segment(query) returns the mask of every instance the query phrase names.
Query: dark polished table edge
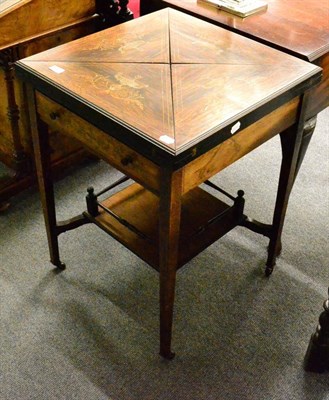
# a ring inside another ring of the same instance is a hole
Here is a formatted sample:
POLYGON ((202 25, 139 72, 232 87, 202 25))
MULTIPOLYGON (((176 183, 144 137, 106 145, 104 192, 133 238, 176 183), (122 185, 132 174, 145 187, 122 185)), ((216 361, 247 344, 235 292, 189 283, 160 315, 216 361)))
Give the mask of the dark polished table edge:
MULTIPOLYGON (((28 80, 34 87, 38 87, 38 91, 59 104, 71 111, 113 137, 137 151, 151 161, 158 165, 170 165, 173 170, 179 169, 189 162, 203 154, 213 147, 232 137, 231 128, 237 122, 235 120, 223 128, 198 142, 194 144, 189 148, 179 153, 172 152, 158 146, 148 139, 146 136, 128 129, 119 121, 115 121, 112 117, 89 103, 78 98, 64 88, 56 86, 42 76, 32 71, 25 65, 18 60, 15 65, 17 75, 23 80, 28 80)), ((238 119, 241 124, 240 131, 246 128, 264 116, 302 93, 315 86, 321 81, 322 72, 320 71, 291 89, 275 97, 270 101, 238 119)))

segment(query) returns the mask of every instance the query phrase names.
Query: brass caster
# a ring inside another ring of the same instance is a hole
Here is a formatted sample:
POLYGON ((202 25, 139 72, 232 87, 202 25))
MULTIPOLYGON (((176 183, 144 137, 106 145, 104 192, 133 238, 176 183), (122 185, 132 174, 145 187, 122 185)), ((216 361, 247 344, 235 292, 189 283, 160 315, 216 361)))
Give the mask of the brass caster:
POLYGON ((170 361, 171 360, 175 357, 175 353, 171 352, 164 354, 160 352, 159 354, 165 359, 170 361))
POLYGON ((268 277, 272 274, 273 270, 273 266, 267 266, 265 270, 265 276, 268 277))
POLYGON ((59 262, 55 264, 56 268, 61 271, 65 270, 66 268, 66 264, 61 262, 60 260, 59 262))

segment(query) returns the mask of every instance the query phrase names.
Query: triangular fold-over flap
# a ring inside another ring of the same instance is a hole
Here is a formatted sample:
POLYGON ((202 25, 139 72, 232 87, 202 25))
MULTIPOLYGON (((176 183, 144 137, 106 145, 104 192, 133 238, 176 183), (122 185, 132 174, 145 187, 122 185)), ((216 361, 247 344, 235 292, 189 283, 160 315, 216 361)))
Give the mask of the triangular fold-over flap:
POLYGON ((206 64, 210 63, 220 64, 251 65, 284 64, 295 64, 295 58, 291 56, 263 45, 253 40, 244 37, 240 35, 235 35, 231 32, 227 30, 208 23, 185 14, 174 10, 170 10, 169 17, 169 24, 171 55, 171 63, 183 63, 206 64))
POLYGON ((83 103, 88 104, 125 126, 143 136, 148 140, 161 143, 164 147, 173 148, 175 143, 172 110, 172 99, 170 75, 170 68, 169 64, 97 63, 71 63, 59 62, 55 64, 47 62, 33 62, 25 61, 26 65, 37 69, 43 78, 51 81, 54 86, 60 87, 63 91, 81 99, 83 103), (163 136, 167 140, 162 140, 163 136))
POLYGON ((29 60, 34 61, 55 61, 86 62, 90 61, 95 62, 114 62, 118 63, 129 62, 137 63, 141 62, 148 63, 169 63, 168 12, 168 10, 162 10, 152 17, 148 16, 121 24, 106 30, 73 41, 30 57, 29 60))
POLYGON ((306 62, 296 66, 268 65, 264 66, 258 65, 241 66, 237 65, 216 65, 210 64, 204 69, 204 65, 194 64, 178 64, 172 65, 173 104, 174 112, 176 143, 176 148, 178 152, 187 144, 196 143, 227 125, 235 119, 240 118, 266 103, 291 87, 295 86, 304 74, 304 80, 309 74, 309 69, 306 62))

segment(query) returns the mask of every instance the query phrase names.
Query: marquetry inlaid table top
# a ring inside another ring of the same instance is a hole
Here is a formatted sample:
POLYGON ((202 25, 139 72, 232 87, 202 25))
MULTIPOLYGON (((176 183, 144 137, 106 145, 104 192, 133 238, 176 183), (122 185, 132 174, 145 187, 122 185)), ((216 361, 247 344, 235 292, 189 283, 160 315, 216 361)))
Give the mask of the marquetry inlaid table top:
POLYGON ((79 103, 80 114, 88 119, 88 114, 98 111, 100 128, 104 128, 107 118, 128 129, 120 140, 132 142, 142 139, 143 146, 155 146, 168 154, 176 156, 227 127, 236 131, 243 128, 243 118, 318 73, 319 68, 271 48, 172 9, 165 9, 121 25, 86 37, 33 56, 18 62, 18 70, 27 71, 38 81, 38 89, 54 98, 57 87, 60 93, 55 100, 61 102, 64 96, 71 98, 65 105, 79 103))

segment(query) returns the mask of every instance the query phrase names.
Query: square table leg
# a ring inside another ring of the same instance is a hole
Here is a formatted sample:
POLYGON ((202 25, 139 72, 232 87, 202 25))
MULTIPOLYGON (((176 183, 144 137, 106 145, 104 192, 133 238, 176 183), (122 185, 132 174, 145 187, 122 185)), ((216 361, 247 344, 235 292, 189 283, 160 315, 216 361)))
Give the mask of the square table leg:
POLYGON ((35 159, 40 195, 46 227, 50 257, 50 261, 58 268, 62 270, 65 269, 65 264, 60 261, 59 252, 55 205, 53 182, 50 159, 50 151, 48 126, 38 117, 36 112, 34 92, 32 88, 28 88, 28 96, 30 107, 30 117, 35 159))
POLYGON ((159 238, 160 287, 160 355, 167 359, 172 359, 174 354, 171 350, 171 343, 175 290, 176 272, 178 264, 178 251, 181 211, 182 175, 182 169, 174 172, 166 171, 162 171, 162 187, 160 195, 159 224, 159 238))

